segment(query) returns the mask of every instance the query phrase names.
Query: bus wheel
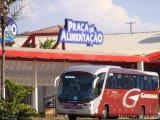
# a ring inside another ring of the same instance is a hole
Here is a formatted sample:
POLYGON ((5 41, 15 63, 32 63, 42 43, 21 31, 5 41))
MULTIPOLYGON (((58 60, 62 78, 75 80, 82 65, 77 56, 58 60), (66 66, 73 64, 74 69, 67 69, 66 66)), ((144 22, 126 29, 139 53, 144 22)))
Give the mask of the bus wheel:
POLYGON ((145 114, 145 110, 144 107, 141 107, 140 109, 138 118, 140 119, 144 119, 145 114))
POLYGON ((77 118, 77 116, 73 115, 68 115, 69 120, 76 120, 77 118))
POLYGON ((99 120, 106 120, 108 116, 108 108, 104 107, 102 112, 103 114, 100 118, 99 116, 99 120))

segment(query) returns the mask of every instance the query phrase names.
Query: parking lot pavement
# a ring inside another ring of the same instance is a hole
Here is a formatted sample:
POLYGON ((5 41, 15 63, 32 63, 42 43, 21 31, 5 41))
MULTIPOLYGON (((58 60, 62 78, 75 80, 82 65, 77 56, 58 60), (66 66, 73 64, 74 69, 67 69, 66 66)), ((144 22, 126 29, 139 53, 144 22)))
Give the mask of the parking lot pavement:
MULTIPOLYGON (((52 116, 43 118, 33 119, 34 120, 68 120, 67 116, 65 116, 61 115, 63 116, 54 117, 52 116)), ((152 116, 148 117, 150 116, 145 116, 145 118, 144 119, 148 120, 146 119, 155 120, 160 120, 160 113, 159 111, 158 115, 152 116)), ((78 117, 77 120, 99 120, 96 118, 82 118, 78 117)), ((132 118, 128 118, 124 117, 124 118, 122 116, 121 118, 117 118, 121 120, 121 119, 130 119, 132 118)))

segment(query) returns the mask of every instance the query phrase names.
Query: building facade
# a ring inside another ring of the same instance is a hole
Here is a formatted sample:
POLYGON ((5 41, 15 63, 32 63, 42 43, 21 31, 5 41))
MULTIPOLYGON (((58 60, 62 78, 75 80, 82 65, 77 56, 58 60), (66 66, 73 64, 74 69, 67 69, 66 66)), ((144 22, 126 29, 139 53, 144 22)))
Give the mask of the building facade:
POLYGON ((54 82, 57 76, 61 75, 65 68, 73 65, 82 64, 117 65, 122 67, 143 70, 150 71, 154 71, 160 73, 159 66, 160 68, 160 31, 148 32, 123 33, 105 34, 103 43, 100 45, 87 46, 86 44, 58 43, 57 39, 59 30, 60 30, 61 26, 56 26, 32 32, 26 35, 19 35, 14 41, 13 47, 6 46, 5 49, 6 60, 5 63, 5 78, 10 79, 25 86, 34 86, 35 90, 32 95, 25 99, 25 102, 31 104, 40 112, 44 112, 44 97, 50 94, 55 94, 57 88, 54 88, 54 82), (39 48, 41 43, 43 43, 47 40, 52 40, 52 49, 43 49, 39 48), (31 46, 27 45, 31 44, 31 46))

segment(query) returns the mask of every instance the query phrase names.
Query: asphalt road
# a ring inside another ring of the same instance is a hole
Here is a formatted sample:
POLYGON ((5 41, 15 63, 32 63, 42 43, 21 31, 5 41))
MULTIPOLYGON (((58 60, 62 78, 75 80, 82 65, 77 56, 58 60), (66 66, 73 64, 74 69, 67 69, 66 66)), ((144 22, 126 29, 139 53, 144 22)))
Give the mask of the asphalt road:
MULTIPOLYGON (((68 120, 67 116, 57 116, 59 117, 48 116, 47 118, 47 116, 44 118, 36 118, 32 120, 68 120)), ((149 117, 146 116, 144 119, 156 120, 160 120, 160 112, 159 114, 155 116, 149 117)), ((99 120, 96 118, 79 118, 76 120, 99 120)), ((125 118, 127 117, 124 118, 122 117, 117 119, 133 119, 131 118, 125 118)))

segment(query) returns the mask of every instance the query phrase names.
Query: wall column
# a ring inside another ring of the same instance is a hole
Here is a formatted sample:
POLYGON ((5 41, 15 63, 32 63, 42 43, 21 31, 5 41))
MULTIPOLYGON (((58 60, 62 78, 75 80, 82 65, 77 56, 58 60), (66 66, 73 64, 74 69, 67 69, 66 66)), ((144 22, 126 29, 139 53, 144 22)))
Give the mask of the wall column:
POLYGON ((144 61, 139 61, 141 62, 137 62, 137 69, 143 71, 144 71, 144 61))
POLYGON ((33 60, 32 69, 33 83, 34 90, 33 93, 33 105, 37 111, 38 113, 38 91, 37 78, 37 64, 36 59, 34 62, 33 60))

